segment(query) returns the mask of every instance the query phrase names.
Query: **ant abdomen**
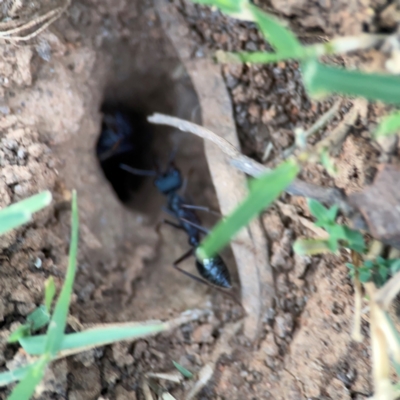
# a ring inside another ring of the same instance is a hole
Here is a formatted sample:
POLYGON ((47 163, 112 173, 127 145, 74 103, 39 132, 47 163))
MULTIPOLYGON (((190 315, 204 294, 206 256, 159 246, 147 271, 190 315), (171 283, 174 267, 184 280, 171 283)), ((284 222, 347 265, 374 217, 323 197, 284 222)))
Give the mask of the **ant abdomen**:
POLYGON ((217 255, 211 258, 201 260, 201 262, 196 258, 196 266, 199 273, 205 280, 215 285, 229 290, 232 286, 231 284, 230 273, 223 260, 220 256, 217 255))

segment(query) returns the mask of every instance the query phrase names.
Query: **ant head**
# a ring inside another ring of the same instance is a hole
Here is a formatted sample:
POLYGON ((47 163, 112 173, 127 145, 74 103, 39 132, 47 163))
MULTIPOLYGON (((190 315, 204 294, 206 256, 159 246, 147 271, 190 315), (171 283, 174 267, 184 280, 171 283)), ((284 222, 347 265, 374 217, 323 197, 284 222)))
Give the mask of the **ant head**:
POLYGON ((182 187, 183 181, 181 173, 175 165, 171 162, 168 168, 165 172, 161 173, 155 178, 154 183, 157 188, 161 193, 166 194, 179 190, 182 187))

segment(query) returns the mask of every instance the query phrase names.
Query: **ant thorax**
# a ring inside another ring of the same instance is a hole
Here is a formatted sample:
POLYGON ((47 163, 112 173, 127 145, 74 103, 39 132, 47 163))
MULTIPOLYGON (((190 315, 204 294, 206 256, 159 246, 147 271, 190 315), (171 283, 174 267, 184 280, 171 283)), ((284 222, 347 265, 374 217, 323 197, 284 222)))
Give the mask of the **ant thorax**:
POLYGON ((183 183, 182 175, 178 169, 172 167, 154 180, 154 184, 161 193, 165 194, 169 194, 169 193, 178 191, 182 187, 183 183))

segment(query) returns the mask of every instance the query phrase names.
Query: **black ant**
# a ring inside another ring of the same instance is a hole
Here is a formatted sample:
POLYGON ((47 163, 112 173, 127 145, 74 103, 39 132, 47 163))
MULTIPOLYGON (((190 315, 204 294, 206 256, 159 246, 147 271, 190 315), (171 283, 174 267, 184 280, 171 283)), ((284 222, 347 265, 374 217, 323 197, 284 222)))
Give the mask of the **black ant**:
POLYGON ((127 108, 120 105, 114 105, 106 104, 102 106, 102 112, 103 116, 101 128, 101 133, 96 144, 96 155, 105 176, 122 202, 127 203, 130 199, 132 190, 138 189, 143 178, 139 176, 134 176, 120 169, 119 165, 122 163, 138 168, 148 168, 151 164, 148 156, 152 137, 152 126, 148 124, 144 114, 127 108))
POLYGON ((160 193, 167 197, 167 205, 164 209, 166 212, 177 219, 179 223, 168 220, 161 221, 177 229, 184 230, 188 236, 188 242, 193 247, 173 263, 174 268, 195 280, 205 284, 209 283, 220 288, 227 289, 232 289, 229 271, 223 260, 219 255, 206 259, 199 259, 196 255, 196 249, 200 243, 200 235, 208 233, 207 229, 203 228, 195 210, 211 211, 208 208, 196 206, 192 204, 182 196, 177 193, 184 185, 181 173, 171 160, 170 161, 167 168, 163 173, 158 167, 156 171, 147 171, 134 168, 124 164, 120 164, 121 168, 136 175, 155 177, 154 184, 160 193), (183 261, 193 255, 196 257, 196 267, 203 280, 182 269, 178 265, 183 261))

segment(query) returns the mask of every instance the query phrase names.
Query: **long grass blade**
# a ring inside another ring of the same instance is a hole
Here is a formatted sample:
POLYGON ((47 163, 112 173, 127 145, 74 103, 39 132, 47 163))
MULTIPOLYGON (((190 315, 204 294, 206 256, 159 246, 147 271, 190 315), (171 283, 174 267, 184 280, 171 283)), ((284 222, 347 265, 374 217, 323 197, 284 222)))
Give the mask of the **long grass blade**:
MULTIPOLYGON (((144 324, 141 326, 137 323, 133 323, 132 326, 110 326, 86 330, 81 332, 64 335, 60 344, 59 351, 64 351, 84 349, 86 350, 90 348, 101 346, 123 340, 131 340, 155 334, 165 330, 169 327, 164 323, 144 324)), ((35 336, 21 338, 20 343, 24 350, 31 355, 40 355, 46 352, 46 335, 37 335, 35 336)))
POLYGON ((295 161, 289 161, 282 164, 275 169, 254 180, 251 184, 250 188, 250 192, 245 200, 225 219, 219 222, 196 250, 196 255, 201 259, 211 258, 227 245, 232 238, 245 226, 264 209, 272 203, 294 179, 298 173, 299 167, 295 161))
POLYGON ((14 389, 11 394, 8 398, 8 400, 29 400, 33 394, 37 385, 39 384, 43 377, 47 366, 49 361, 50 360, 48 356, 42 356, 37 362, 29 367, 27 372, 25 376, 18 384, 14 389))
POLYGON ((0 236, 28 222, 31 220, 32 214, 28 212, 24 211, 8 211, 6 207, 6 209, 0 211, 0 236))
POLYGON ((36 362, 20 368, 8 371, 5 371, 0 373, 0 387, 6 386, 14 382, 18 381, 22 379, 26 376, 28 372, 37 362, 36 360, 36 362))
POLYGON ((66 322, 73 286, 76 270, 76 263, 78 244, 78 236, 79 224, 77 202, 77 196, 75 191, 73 191, 72 198, 71 232, 71 241, 70 245, 68 266, 65 281, 55 307, 47 333, 47 338, 45 351, 53 357, 56 355, 63 339, 66 322))
POLYGON ((305 85, 310 95, 317 98, 321 98, 332 93, 336 93, 351 96, 360 96, 370 100, 378 100, 383 101, 389 104, 400 104, 400 77, 382 74, 364 73, 357 71, 351 71, 341 68, 324 65, 315 60, 309 60, 302 63, 303 76, 305 85))

